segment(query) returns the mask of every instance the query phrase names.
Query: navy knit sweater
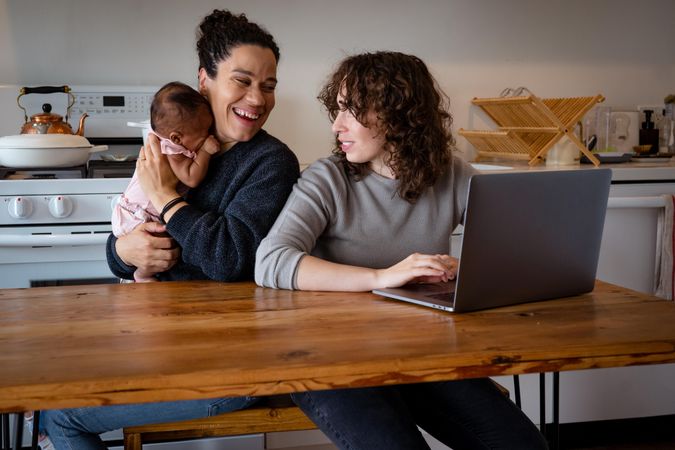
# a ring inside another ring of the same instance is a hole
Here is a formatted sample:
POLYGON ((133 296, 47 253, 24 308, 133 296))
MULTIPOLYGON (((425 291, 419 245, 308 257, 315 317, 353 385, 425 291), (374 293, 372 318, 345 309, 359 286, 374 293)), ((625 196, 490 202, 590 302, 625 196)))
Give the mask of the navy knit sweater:
MULTIPOLYGON (((181 260, 169 271, 156 275, 161 281, 209 279, 224 281, 253 280, 256 249, 271 227, 283 206, 299 175, 299 165, 296 157, 286 145, 261 129, 250 141, 238 143, 226 152, 211 158, 207 175, 200 185, 188 193, 186 199, 189 204, 176 211, 167 224, 167 230, 182 249, 181 260)), ((127 265, 117 256, 115 249, 116 238, 111 234, 107 242, 107 258, 111 271, 118 277, 132 279, 135 268, 127 265)))

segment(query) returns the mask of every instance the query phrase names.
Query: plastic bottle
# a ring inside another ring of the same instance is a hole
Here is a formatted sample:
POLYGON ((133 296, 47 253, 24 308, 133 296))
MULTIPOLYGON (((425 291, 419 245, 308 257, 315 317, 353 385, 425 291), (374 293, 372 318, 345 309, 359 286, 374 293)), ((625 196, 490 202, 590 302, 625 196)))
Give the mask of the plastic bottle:
POLYGON ((651 154, 657 154, 659 151, 659 130, 655 128, 655 124, 651 119, 652 113, 653 115, 653 110, 646 109, 644 112, 645 116, 645 120, 642 124, 639 134, 639 145, 652 145, 648 153, 651 154))

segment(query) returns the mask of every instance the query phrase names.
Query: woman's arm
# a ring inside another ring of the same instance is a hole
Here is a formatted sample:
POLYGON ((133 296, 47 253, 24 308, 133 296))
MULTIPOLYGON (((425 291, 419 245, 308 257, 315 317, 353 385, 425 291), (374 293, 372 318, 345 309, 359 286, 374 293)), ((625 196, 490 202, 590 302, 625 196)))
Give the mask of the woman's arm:
POLYGON ((112 233, 107 242, 106 253, 108 264, 113 274, 121 278, 133 279, 134 270, 138 268, 147 273, 158 273, 170 269, 177 261, 180 255, 180 249, 175 247, 175 242, 169 237, 160 236, 165 233, 165 226, 154 222, 138 225, 131 233, 117 238, 112 233))
POLYGON ((217 141, 213 136, 209 136, 205 141, 200 149, 197 150, 194 159, 181 154, 168 155, 168 161, 173 171, 179 180, 185 185, 191 188, 198 186, 201 181, 205 178, 208 170, 208 165, 212 155, 218 152, 220 147, 217 141))
POLYGON ((456 276, 457 260, 447 255, 429 255, 414 253, 395 265, 385 269, 374 269, 333 263, 310 255, 304 256, 300 261, 297 274, 297 289, 304 290, 343 291, 367 291, 378 288, 397 287, 412 282, 431 282, 448 281, 456 276))

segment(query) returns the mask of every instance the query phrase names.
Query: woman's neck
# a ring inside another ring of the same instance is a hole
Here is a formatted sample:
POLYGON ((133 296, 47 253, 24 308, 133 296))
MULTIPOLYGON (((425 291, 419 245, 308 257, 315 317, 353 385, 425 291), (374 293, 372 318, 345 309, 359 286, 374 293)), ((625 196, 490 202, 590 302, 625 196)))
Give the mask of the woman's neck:
POLYGON ((377 160, 375 161, 371 161, 369 165, 370 170, 377 174, 390 179, 395 179, 396 175, 392 169, 381 160, 377 160))

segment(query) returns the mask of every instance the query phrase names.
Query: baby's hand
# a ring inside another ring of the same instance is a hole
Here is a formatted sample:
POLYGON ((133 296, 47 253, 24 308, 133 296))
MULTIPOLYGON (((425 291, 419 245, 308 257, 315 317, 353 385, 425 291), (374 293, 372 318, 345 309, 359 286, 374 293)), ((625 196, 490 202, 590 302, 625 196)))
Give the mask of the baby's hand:
POLYGON ((208 154, 213 155, 219 151, 220 150, 220 146, 219 142, 215 139, 215 137, 211 135, 206 139, 202 145, 201 149, 202 151, 206 151, 208 154))

